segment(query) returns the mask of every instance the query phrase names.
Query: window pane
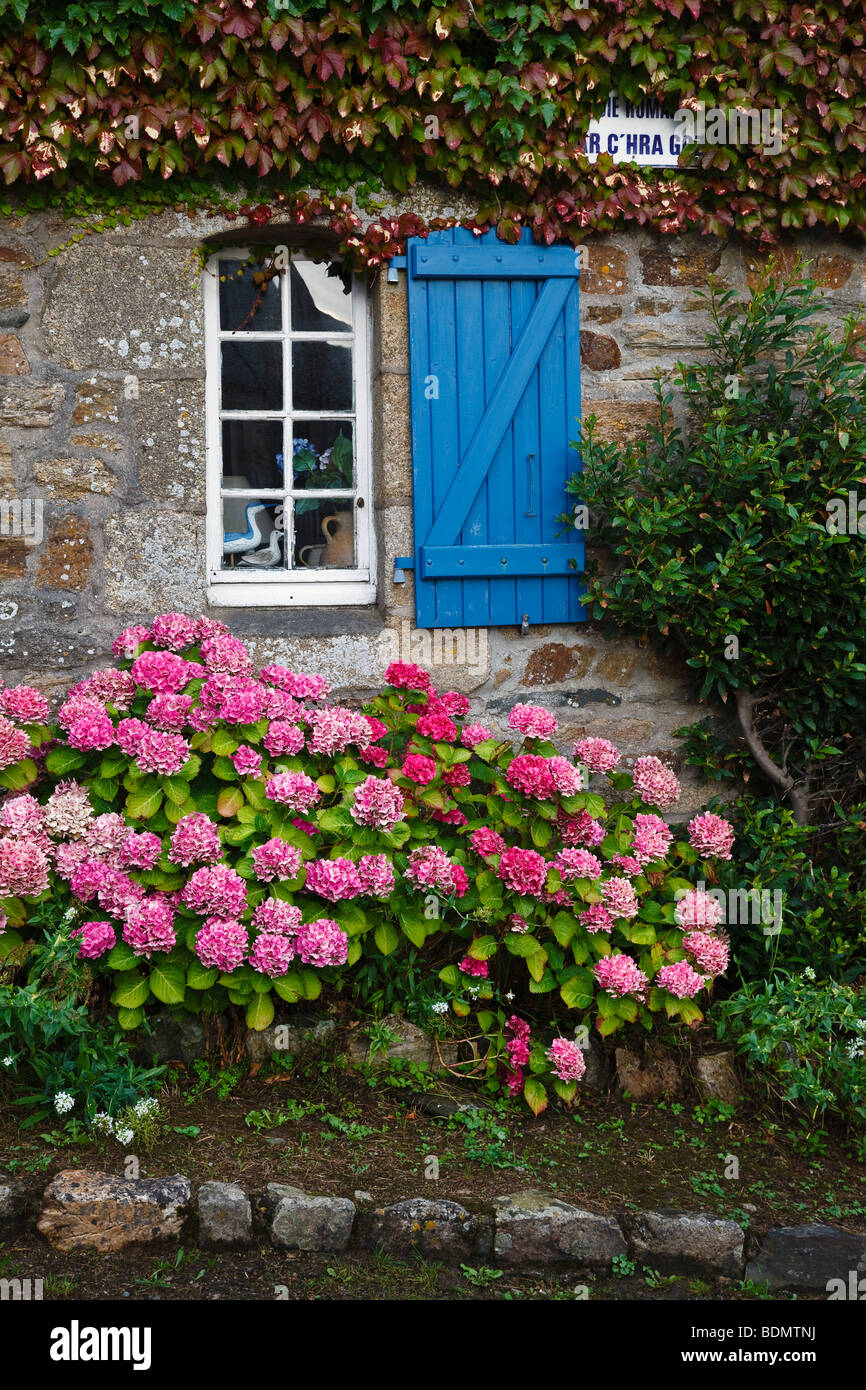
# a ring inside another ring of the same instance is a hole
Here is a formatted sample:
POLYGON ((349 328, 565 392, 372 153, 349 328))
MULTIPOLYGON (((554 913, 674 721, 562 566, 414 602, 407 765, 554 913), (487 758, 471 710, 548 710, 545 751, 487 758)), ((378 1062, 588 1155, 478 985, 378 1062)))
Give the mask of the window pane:
POLYGON ((223 331, 279 331, 282 325, 280 285, 282 276, 278 273, 263 286, 261 266, 251 266, 241 260, 219 262, 219 276, 220 326, 223 331))
POLYGON ((283 504, 245 495, 237 498, 225 498, 223 502, 223 546, 222 569, 248 569, 252 568, 271 569, 285 567, 283 504))
POLYGON ((355 514, 353 504, 345 500, 309 499, 296 500, 294 527, 294 563, 298 568, 351 569, 356 567, 355 548, 355 514))
POLYGON ((263 420, 223 421, 222 425, 223 463, 222 487, 227 488, 280 488, 284 487, 283 462, 283 421, 263 420))
POLYGON ((352 410, 352 358, 351 345, 306 340, 293 343, 292 351, 292 386, 293 406, 294 410, 325 411, 352 410))
POLYGON ((292 329, 296 331, 325 331, 337 329, 344 331, 350 330, 352 325, 352 296, 344 288, 340 278, 328 275, 328 265, 293 260, 291 265, 290 288, 292 329))
POLYGON ((222 410, 279 410, 283 408, 282 373, 282 347, 281 342, 222 342, 222 410))
POLYGON ((293 442, 293 472, 295 489, 347 489, 354 486, 354 465, 352 425, 349 421, 304 420, 295 422, 293 442))

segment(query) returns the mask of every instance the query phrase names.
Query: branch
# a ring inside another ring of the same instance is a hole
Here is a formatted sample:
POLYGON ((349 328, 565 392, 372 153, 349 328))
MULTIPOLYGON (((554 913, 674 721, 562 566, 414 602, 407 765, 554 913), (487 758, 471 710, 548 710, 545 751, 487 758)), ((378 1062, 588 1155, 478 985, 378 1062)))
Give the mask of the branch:
POLYGON ((796 822, 800 825, 808 825, 810 821, 810 801, 807 783, 797 782, 771 758, 754 726, 754 707, 758 701, 755 695, 745 690, 739 690, 736 695, 738 720, 751 755, 759 767, 769 779, 790 801, 796 822))

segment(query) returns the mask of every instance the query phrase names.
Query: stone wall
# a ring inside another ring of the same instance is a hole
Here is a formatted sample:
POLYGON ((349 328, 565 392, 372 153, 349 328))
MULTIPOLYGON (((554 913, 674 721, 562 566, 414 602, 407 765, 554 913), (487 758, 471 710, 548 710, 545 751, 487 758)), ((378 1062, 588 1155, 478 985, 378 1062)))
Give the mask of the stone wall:
MULTIPOLYGON (((707 713, 690 698, 687 668, 629 639, 607 640, 593 624, 470 632, 465 654, 452 645, 428 652, 429 634, 413 634, 413 579, 394 585, 393 558, 412 551, 411 460, 405 275, 395 285, 382 277, 372 291, 375 508, 379 550, 379 603, 364 609, 207 610, 205 595, 204 368, 203 295, 193 254, 203 238, 233 231, 230 222, 167 212, 84 240, 48 257, 73 231, 56 213, 10 218, 0 228, 0 496, 44 500, 44 534, 40 544, 0 536, 0 661, 5 679, 33 679, 50 692, 109 658, 111 638, 121 625, 170 608, 218 613, 261 657, 324 672, 344 696, 373 687, 393 654, 427 663, 436 656, 435 682, 472 693, 476 715, 495 723, 517 699, 545 703, 561 718, 564 746, 584 731, 613 739, 630 755, 650 750, 678 761, 674 729, 707 713)), ((741 293, 756 280, 761 258, 737 242, 687 236, 675 239, 635 230, 593 239, 581 285, 583 414, 596 414, 603 439, 635 438, 653 416, 653 375, 699 352, 708 321, 700 291, 714 271, 741 293)), ((827 322, 834 323, 866 303, 864 252, 837 241, 805 237, 798 242, 825 292, 827 322)), ((471 210, 446 206, 429 190, 419 190, 408 203, 430 216, 471 210)), ((694 804, 701 794, 693 783, 686 793, 694 804)))

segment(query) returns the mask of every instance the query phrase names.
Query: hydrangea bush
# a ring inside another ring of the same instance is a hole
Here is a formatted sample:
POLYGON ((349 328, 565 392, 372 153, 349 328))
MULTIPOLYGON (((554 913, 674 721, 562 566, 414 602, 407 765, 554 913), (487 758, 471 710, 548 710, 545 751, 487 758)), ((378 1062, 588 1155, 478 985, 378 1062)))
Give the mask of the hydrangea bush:
POLYGON ((585 1069, 586 1024, 604 1036, 635 1022, 650 1030, 656 1016, 694 1025, 703 1017, 698 1002, 729 962, 716 901, 683 876, 694 865, 712 881, 712 861, 731 858, 732 832, 724 818, 696 815, 681 841, 664 818, 680 796, 676 775, 655 756, 639 757, 627 772, 618 749, 604 739, 581 738, 571 760, 556 752, 556 718, 542 707, 518 703, 510 713, 506 740, 471 718, 468 698, 455 691, 437 693, 424 669, 398 661, 388 666, 385 689, 362 712, 331 703, 327 681, 270 664, 257 671, 244 644, 217 621, 169 612, 121 633, 113 645, 118 664, 88 676, 71 690, 50 727, 47 701, 29 686, 0 691, 0 781, 11 791, 0 811, 0 895, 7 950, 39 899, 67 893, 76 908, 78 955, 113 981, 112 999, 124 1028, 138 1028, 150 1001, 206 1012, 242 1005, 251 1029, 267 1028, 279 1001, 315 1000, 325 983, 338 986, 362 957, 393 955, 405 939, 429 957, 442 994, 433 1012, 473 1019, 489 1083, 523 1093, 536 1113, 546 1105, 549 1086, 568 1101, 585 1069), (532 1027, 518 1010, 536 1013, 531 996, 549 996, 544 1012, 554 1029, 532 1027))

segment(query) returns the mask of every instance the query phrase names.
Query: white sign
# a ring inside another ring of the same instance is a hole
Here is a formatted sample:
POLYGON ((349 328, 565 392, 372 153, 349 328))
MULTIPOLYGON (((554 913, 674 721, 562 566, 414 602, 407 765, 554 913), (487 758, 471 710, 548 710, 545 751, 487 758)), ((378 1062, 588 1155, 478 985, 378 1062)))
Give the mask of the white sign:
POLYGON ((636 163, 643 166, 677 167, 680 152, 684 146, 683 129, 674 116, 663 113, 657 98, 648 96, 635 104, 612 92, 601 118, 590 122, 584 146, 587 158, 594 163, 599 154, 610 154, 616 163, 636 163))

